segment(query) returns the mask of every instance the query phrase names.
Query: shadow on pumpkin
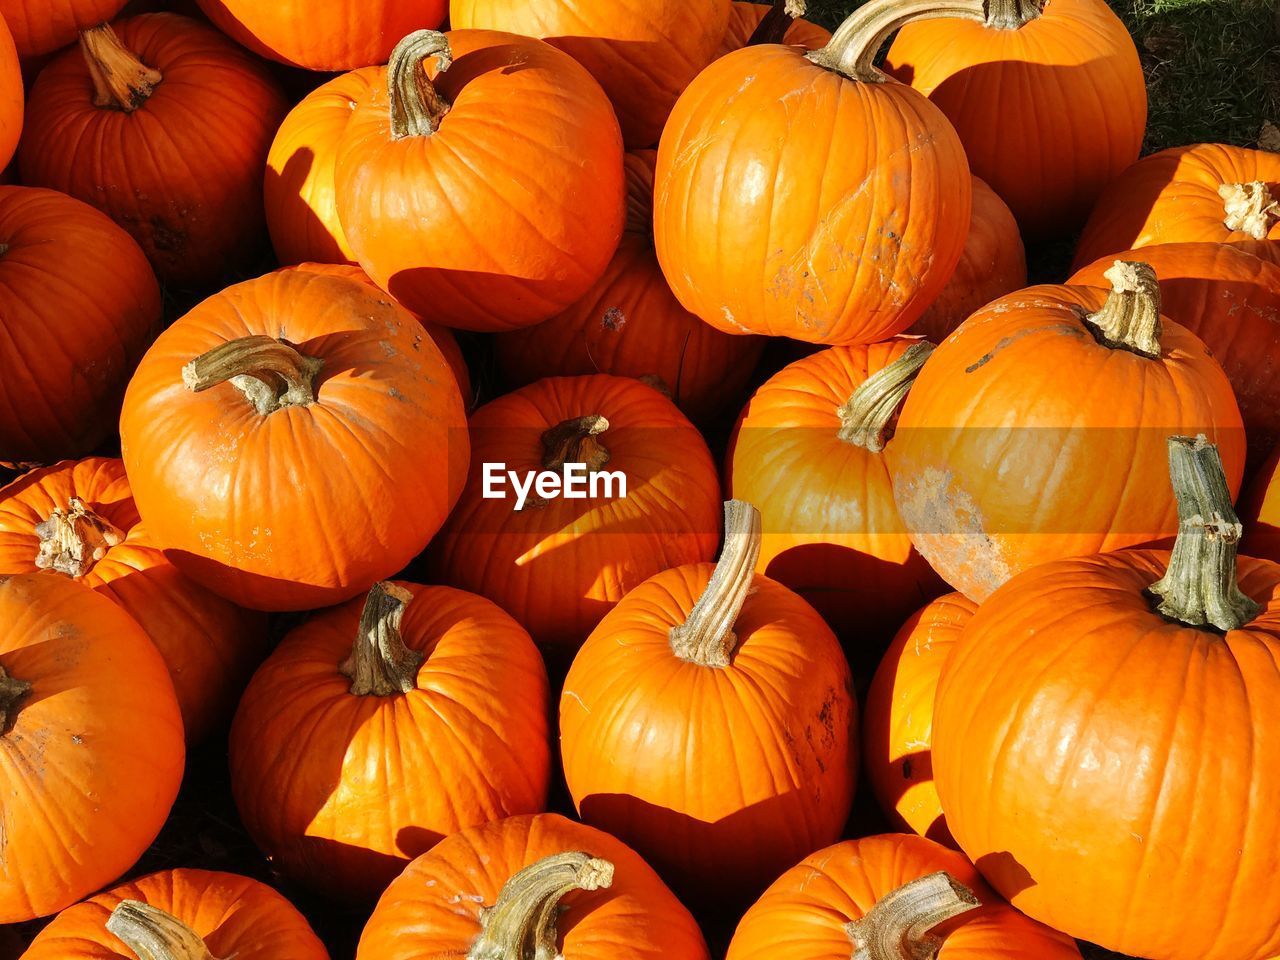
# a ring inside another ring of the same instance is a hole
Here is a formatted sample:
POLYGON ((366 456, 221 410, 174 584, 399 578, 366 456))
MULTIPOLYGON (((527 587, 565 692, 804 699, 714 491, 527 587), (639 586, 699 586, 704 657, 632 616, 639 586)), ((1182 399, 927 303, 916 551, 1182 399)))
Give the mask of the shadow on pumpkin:
MULTIPOLYGON (((887 806, 896 807, 910 789, 933 780, 933 771, 931 750, 920 750, 901 757, 895 763, 896 768, 902 771, 902 776, 894 778, 892 782, 893 787, 884 799, 887 806)), ((958 849, 958 845, 952 836, 946 823, 945 817, 940 813, 933 821, 924 833, 925 837, 950 848, 958 849)))

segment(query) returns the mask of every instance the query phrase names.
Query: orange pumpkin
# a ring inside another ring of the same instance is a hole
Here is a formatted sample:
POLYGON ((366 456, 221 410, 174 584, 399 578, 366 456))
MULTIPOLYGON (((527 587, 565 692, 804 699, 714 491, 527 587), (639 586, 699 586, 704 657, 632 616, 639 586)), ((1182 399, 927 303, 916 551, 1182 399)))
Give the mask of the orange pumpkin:
POLYGON ((0 320, 5 332, 0 349, 0 461, 52 461, 89 452, 113 430, 126 383, 161 321, 160 289, 143 253, 127 234, 97 210, 64 195, 40 188, 0 186, 0 320))
POLYGON ((395 572, 422 550, 447 516, 467 472, 469 449, 463 404, 448 364, 413 316, 361 281, 298 271, 281 271, 225 289, 196 307, 162 334, 142 361, 129 387, 121 419, 122 453, 140 515, 173 562, 192 578, 245 607, 273 610, 310 609, 348 599, 395 572))
POLYGON ((652 240, 652 212, 654 151, 641 151, 625 155, 628 195, 628 217, 622 240, 603 276, 581 300, 556 317, 535 326, 500 335, 495 341, 496 357, 505 383, 520 387, 542 377, 601 373, 637 377, 655 377, 670 393, 677 405, 696 422, 707 423, 741 398, 765 344, 759 337, 733 337, 713 328, 686 311, 674 297, 657 261, 652 240))
POLYGON ((24 108, 24 91, 21 67, 11 34, 0 15, 0 171, 7 167, 16 149, 23 124, 24 108))
POLYGON ((81 584, 40 573, 0 577, 0 724, 0 792, 5 798, 3 813, 4 858, 0 863, 0 924, 25 921, 61 910, 125 873, 157 835, 176 797, 184 766, 183 730, 178 705, 164 663, 141 628, 118 606, 81 584))
POLYGON ((1057 237, 1069 234, 1084 221, 1101 191, 1138 157, 1146 125, 1147 103, 1145 80, 1135 45, 1126 27, 1105 0, 1055 0, 1045 3, 1024 0, 992 0, 980 22, 930 21, 909 24, 900 31, 886 58, 886 71, 929 97, 955 125, 972 167, 1010 207, 1028 237, 1057 237))
POLYGON ((122 10, 128 0, 0 0, 0 19, 6 23, 16 45, 18 54, 25 59, 51 53, 75 41, 78 32, 112 19, 122 10))
POLYGON ((447 325, 491 332, 525 326, 554 316, 584 296, 606 268, 620 237, 624 211, 621 137, 607 99, 585 70, 567 55, 542 42, 489 31, 420 32, 406 37, 355 109, 339 145, 335 182, 341 226, 359 262, 376 282, 412 310, 447 325))
POLYGON ((515 817, 456 833, 413 862, 382 896, 361 937, 356 960, 444 960, 463 956, 562 958, 566 960, 708 960, 709 954, 695 921, 640 856, 610 835, 553 814, 515 817))
POLYGON ((59 190, 103 210, 137 239, 161 279, 182 288, 202 287, 251 263, 262 235, 262 169, 273 134, 287 108, 281 92, 263 67, 215 30, 183 17, 159 12, 98 26, 81 33, 80 49, 65 52, 42 71, 33 88, 19 158, 23 182, 59 190))
POLYGON ((1279 446, 1257 471, 1240 499, 1239 514, 1245 525, 1244 549, 1248 556, 1280 562, 1280 448, 1279 446))
POLYGON ((135 956, 164 960, 205 960, 210 957, 233 957, 237 960, 330 960, 327 952, 303 916, 277 892, 255 880, 232 874, 191 869, 178 869, 151 874, 99 894, 62 912, 36 936, 20 960, 135 960, 135 956))
MULTIPOLYGON (((746 46, 772 8, 771 4, 735 1, 731 6, 728 28, 720 48, 721 57, 746 46)), ((782 43, 799 46, 809 50, 816 50, 826 45, 831 39, 830 31, 806 19, 794 18, 787 28, 782 43)))
POLYGON ((712 558, 718 538, 720 494, 714 463, 701 435, 664 395, 637 380, 596 375, 543 380, 482 406, 471 417, 472 467, 464 492, 440 537, 434 542, 430 557, 435 579, 492 599, 519 621, 540 644, 575 650, 600 620, 629 591, 660 570, 712 558), (485 464, 502 464, 524 482, 533 470, 561 473, 579 463, 596 488, 586 499, 551 497, 532 491, 521 510, 510 480, 495 486, 499 498, 485 498, 485 464), (625 478, 625 498, 618 476, 625 478))

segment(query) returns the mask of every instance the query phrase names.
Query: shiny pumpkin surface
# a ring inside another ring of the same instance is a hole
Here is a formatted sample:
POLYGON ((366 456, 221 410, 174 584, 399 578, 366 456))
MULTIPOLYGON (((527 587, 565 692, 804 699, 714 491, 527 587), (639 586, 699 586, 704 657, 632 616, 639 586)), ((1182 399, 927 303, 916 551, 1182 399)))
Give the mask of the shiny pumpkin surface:
MULTIPOLYGON (((769 4, 733 0, 728 27, 721 45, 720 54, 724 55, 745 47, 771 8, 769 4)), ((831 32, 807 19, 799 18, 792 21, 786 32, 783 43, 801 46, 808 50, 819 49, 831 39, 831 32)))
POLYGON ((75 41, 78 32, 114 18, 126 4, 127 0, 0 0, 0 19, 4 20, 15 42, 19 56, 32 57, 50 53, 75 41))
POLYGON ((16 149, 23 124, 24 108, 24 88, 21 68, 12 35, 3 24, 4 19, 0 16, 0 169, 7 167, 16 149))

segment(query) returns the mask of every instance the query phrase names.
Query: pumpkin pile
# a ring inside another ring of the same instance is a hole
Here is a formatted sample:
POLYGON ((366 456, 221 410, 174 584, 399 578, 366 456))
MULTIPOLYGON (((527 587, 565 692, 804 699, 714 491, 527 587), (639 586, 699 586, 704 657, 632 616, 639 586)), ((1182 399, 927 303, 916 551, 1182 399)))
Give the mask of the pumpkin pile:
POLYGON ((120 0, 0 1, 0 440, 0 960, 1080 960, 1098 948, 1145 960, 1271 960, 1280 955, 1280 351, 1280 155, 1235 144, 1191 144, 1139 157, 1146 124, 1146 86, 1133 40, 1105 0, 867 0, 829 33, 796 1, 711 0, 197 0, 174 12, 120 0), (1073 263, 1028 271, 1028 255, 1075 240, 1073 263))

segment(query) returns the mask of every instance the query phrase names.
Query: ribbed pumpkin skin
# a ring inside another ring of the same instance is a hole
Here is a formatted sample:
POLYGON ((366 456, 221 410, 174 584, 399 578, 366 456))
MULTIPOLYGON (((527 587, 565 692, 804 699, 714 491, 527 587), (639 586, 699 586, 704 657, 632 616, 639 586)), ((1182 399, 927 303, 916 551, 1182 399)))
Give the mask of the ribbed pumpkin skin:
POLYGON ((159 832, 176 797, 184 766, 183 728, 165 664, 142 630, 120 607, 81 584, 41 573, 0 578, 0 663, 9 676, 33 684, 30 693, 20 701, 11 726, 0 737, 0 792, 3 796, 4 862, 0 869, 0 923, 24 921, 62 910, 126 872, 159 832))
POLYGON ((960 20, 929 20, 908 24, 899 32, 887 56, 886 70, 925 95, 947 115, 959 133, 974 173, 984 179, 1010 207, 1027 237, 1064 237, 1085 220, 1101 191, 1138 157, 1146 125, 1147 103, 1145 81, 1134 42, 1124 25, 1104 0, 1051 0, 1040 17, 1015 30, 990 28, 980 23, 960 20))
POLYGON ((909 327, 941 291, 962 253, 970 218, 970 178, 961 143, 939 110, 912 89, 893 83, 857 83, 809 62, 799 48, 763 44, 727 55, 704 70, 681 97, 662 136, 656 176, 655 239, 659 260, 675 295, 688 310, 725 332, 785 336, 813 343, 848 344, 880 341, 909 327), (906 150, 904 143, 928 142, 927 149, 906 150))
POLYGON ((900 339, 868 346, 829 348, 789 365, 762 385, 742 411, 726 457, 726 480, 731 496, 751 503, 761 511, 764 532, 758 570, 794 590, 811 603, 848 645, 877 651, 911 612, 944 590, 943 583, 914 548, 899 516, 884 457, 839 439, 839 409, 867 378, 899 358, 915 341, 900 339))
POLYGON ((1026 918, 1002 902, 986 887, 976 869, 962 855, 921 837, 887 834, 842 842, 816 853, 782 875, 743 917, 730 944, 726 960, 848 960, 853 948, 843 925, 866 916, 880 899, 912 881, 944 869, 980 897, 985 905, 948 924, 938 960, 1079 960, 1080 952, 1070 939, 1026 918))
POLYGON ((49 190, 0 185, 0 243, 8 248, 0 255, 0 320, 6 332, 0 355, 0 461, 50 462, 87 453, 113 430, 125 385, 159 325, 161 313, 160 289, 144 255, 131 238, 104 215, 85 204, 49 190))
POLYGON ((275 129, 288 108, 281 92, 265 69, 218 32, 186 18, 160 12, 122 20, 112 26, 125 46, 164 77, 153 93, 134 113, 94 105, 89 69, 79 48, 71 48, 46 67, 33 87, 19 160, 23 182, 65 192, 106 212, 138 241, 161 279, 183 288, 205 286, 251 262, 262 235, 262 169, 275 129))
POLYGON ((451 588, 399 583, 415 597, 406 607, 401 633, 406 646, 426 654, 413 693, 383 697, 351 695, 351 680, 337 668, 351 654, 365 598, 325 611, 290 633, 257 673, 240 703, 230 741, 232 787, 240 813, 251 834, 279 869, 296 880, 337 899, 374 900, 412 859, 460 829, 545 808, 549 780, 548 685, 542 660, 525 630, 489 601, 451 588))
POLYGON ((952 833, 994 886, 1020 910, 1056 928, 1121 953, 1165 960, 1265 960, 1280 953, 1280 891, 1272 881, 1280 825, 1262 798, 1280 793, 1280 745, 1273 736, 1280 719, 1280 566, 1240 557, 1240 589, 1265 606, 1259 618, 1228 634, 1185 627, 1156 615, 1143 591, 1165 573, 1169 552, 1127 551, 1044 565, 1017 578, 982 605, 945 668, 936 703, 933 755, 938 788, 952 833))
POLYGON ((1036 564, 1147 543, 1176 532, 1176 508, 1168 482, 1167 437, 1205 433, 1220 449, 1231 491, 1239 490, 1245 455, 1245 435, 1230 383, 1199 337, 1164 318, 1161 357, 1157 360, 1101 345, 1080 317, 1101 309, 1107 294, 1092 287, 1035 286, 1000 299, 974 314, 931 355, 908 395, 886 454, 898 507, 917 548, 947 582, 973 600, 981 601, 1010 577, 1036 564))
MULTIPOLYGON (((1076 269, 1119 251, 1170 243, 1200 242, 1257 244, 1248 234, 1226 228, 1224 201, 1217 191, 1221 185, 1259 181, 1269 184, 1273 193, 1280 193, 1280 154, 1221 144, 1200 144, 1166 149, 1132 164, 1101 196, 1079 240, 1073 265, 1076 269)), ((1280 222, 1269 231, 1268 241, 1280 241, 1280 222)))
POLYGON ((21 68, 12 36, 0 15, 0 170, 6 168, 16 149, 22 129, 24 110, 24 89, 21 68))
POLYGON ((0 574, 35 573, 41 539, 34 528, 48 519, 55 508, 68 511, 70 498, 78 498, 88 509, 124 533, 123 542, 113 547, 78 580, 119 605, 143 628, 169 668, 189 745, 203 740, 213 726, 229 716, 252 671, 267 652, 266 619, 231 604, 187 578, 167 560, 161 548, 141 526, 121 459, 95 457, 32 471, 0 490, 0 574))
POLYGON ((114 18, 126 4, 127 0, 0 0, 0 18, 6 22, 20 56, 31 57, 47 54, 76 41, 78 32, 114 18))
POLYGON ((106 930, 105 923, 121 900, 141 901, 171 914, 201 936, 213 957, 234 957, 238 960, 329 960, 329 955, 303 916, 275 890, 254 880, 233 874, 191 869, 180 869, 153 873, 99 894, 60 913, 34 940, 19 960, 136 960, 136 955, 106 930))
POLYGON ((434 60, 428 70, 439 93, 452 106, 434 135, 391 139, 385 72, 375 74, 369 94, 360 100, 339 145, 336 180, 340 221, 356 258, 376 282, 411 309, 446 325, 491 332, 525 326, 554 316, 581 298, 604 272, 620 237, 624 213, 621 137, 609 102, 591 76, 569 56, 542 42, 499 32, 455 30, 447 34, 455 60, 447 72, 437 76, 434 60))
POLYGON ((361 937, 356 960, 451 960, 465 955, 481 931, 479 916, 482 906, 494 904, 504 883, 521 869, 556 853, 584 851, 615 864, 612 887, 594 892, 572 891, 561 902, 566 908, 558 920, 563 960, 709 960, 706 945, 694 919, 640 856, 610 835, 554 814, 510 818, 455 834, 412 863, 382 896, 361 937))
POLYGON ((231 287, 203 302, 167 330, 147 354, 131 382, 121 419, 122 452, 141 517, 178 568, 218 593, 253 609, 311 609, 348 599, 395 572, 417 554, 440 526, 461 488, 469 457, 464 408, 448 365, 412 315, 359 281, 295 271, 281 271, 231 287), (314 405, 286 407, 263 416, 230 382, 194 394, 183 385, 182 366, 226 341, 253 335, 279 337, 324 360, 314 405))
MULTIPOLYGON (((769 4, 746 2, 735 0, 731 6, 728 28, 720 49, 720 56, 745 47, 765 16, 771 8, 769 4)), ((794 19, 784 37, 784 43, 801 46, 808 50, 819 49, 831 39, 830 31, 806 19, 794 19)))
POLYGON ((451 0, 450 21, 455 29, 495 30, 542 38, 577 59, 598 81, 614 106, 628 148, 646 148, 656 145, 670 111, 681 91, 716 55, 728 23, 731 0, 626 0, 610 3, 583 2, 579 0, 451 0))

